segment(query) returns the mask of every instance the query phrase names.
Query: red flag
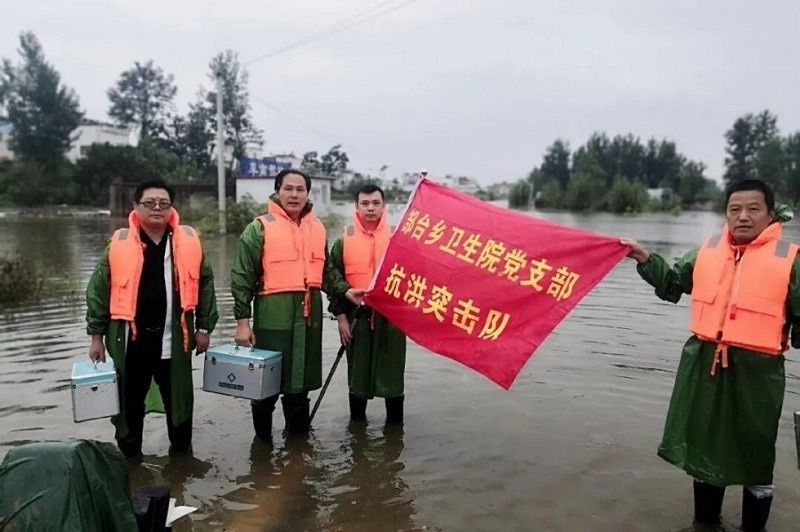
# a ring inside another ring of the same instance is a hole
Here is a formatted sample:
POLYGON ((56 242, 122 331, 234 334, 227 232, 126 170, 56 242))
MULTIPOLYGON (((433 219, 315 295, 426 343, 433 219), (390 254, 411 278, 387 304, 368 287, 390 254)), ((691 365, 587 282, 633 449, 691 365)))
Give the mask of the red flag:
POLYGON ((422 178, 418 184, 401 221, 391 240, 371 289, 366 296, 366 302, 423 347, 457 361, 479 372, 506 389, 510 387, 529 358, 552 331, 577 304, 630 250, 617 240, 562 226, 495 206, 422 178))

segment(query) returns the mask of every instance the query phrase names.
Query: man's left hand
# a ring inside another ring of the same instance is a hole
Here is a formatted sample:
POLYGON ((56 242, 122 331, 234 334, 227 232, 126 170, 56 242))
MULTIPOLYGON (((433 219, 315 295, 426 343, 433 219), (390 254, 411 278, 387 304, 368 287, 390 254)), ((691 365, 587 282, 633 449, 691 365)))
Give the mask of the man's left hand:
POLYGON ((195 337, 196 351, 195 355, 199 355, 207 351, 210 341, 210 335, 206 333, 200 332, 199 331, 195 333, 195 337))

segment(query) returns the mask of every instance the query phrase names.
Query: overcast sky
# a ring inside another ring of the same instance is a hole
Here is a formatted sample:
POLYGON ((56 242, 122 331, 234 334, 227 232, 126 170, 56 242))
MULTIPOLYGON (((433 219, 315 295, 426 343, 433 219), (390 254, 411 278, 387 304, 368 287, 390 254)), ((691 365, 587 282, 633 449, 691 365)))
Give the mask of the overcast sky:
POLYGON ((177 107, 183 113, 201 84, 208 86, 207 65, 213 54, 230 47, 245 63, 360 14, 368 20, 250 65, 250 94, 273 107, 252 99, 254 121, 265 131, 268 152, 326 151, 333 143, 341 143, 356 170, 375 172, 386 163, 391 174, 428 167, 433 176, 449 173, 473 176, 486 183, 522 177, 538 164, 546 147, 559 136, 576 148, 594 131, 673 139, 682 153, 707 164, 709 177, 720 176, 724 157, 724 132, 740 114, 768 109, 777 114, 782 133, 800 131, 800 3, 796 0, 755 2, 734 0, 654 1, 409 0, 319 1, 78 1, 1 0, 0 5, 0 56, 17 59, 18 33, 33 30, 65 83, 76 90, 88 118, 107 119, 107 90, 134 61, 151 59, 174 77, 179 88, 177 107))

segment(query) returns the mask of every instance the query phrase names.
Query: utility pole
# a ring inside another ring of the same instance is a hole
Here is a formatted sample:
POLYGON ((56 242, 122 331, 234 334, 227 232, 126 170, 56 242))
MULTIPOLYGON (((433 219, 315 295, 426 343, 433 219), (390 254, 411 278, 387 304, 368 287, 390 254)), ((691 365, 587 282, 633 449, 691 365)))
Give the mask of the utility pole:
POLYGON ((225 186, 224 149, 223 120, 222 78, 219 74, 216 78, 216 101, 217 123, 216 143, 217 149, 218 198, 219 226, 220 234, 226 234, 226 217, 225 186))

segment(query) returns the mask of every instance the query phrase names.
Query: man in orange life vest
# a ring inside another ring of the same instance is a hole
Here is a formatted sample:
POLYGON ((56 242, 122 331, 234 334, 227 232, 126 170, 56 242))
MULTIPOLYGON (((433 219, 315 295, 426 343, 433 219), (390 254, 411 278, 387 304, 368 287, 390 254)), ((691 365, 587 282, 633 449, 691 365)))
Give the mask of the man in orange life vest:
POLYGON ((790 218, 775 210, 773 191, 759 180, 744 180, 730 185, 726 197, 726 224, 721 233, 709 237, 700 248, 684 255, 671 267, 658 255, 647 251, 634 241, 622 240, 632 248, 629 256, 638 261, 638 273, 654 287, 657 297, 676 303, 683 294, 691 294, 692 306, 691 328, 693 335, 684 346, 658 455, 694 477, 695 521, 709 525, 719 522, 725 486, 743 484, 742 529, 762 530, 768 517, 772 500, 776 436, 785 391, 784 353, 788 348, 790 326, 792 347, 800 347, 800 260, 797 256, 798 246, 782 239, 781 222, 790 218))
POLYGON ((191 443, 193 399, 191 352, 202 353, 208 348, 211 333, 218 319, 212 269, 204 257, 198 233, 191 226, 180 225, 177 211, 172 206, 175 191, 162 181, 149 181, 139 185, 134 192, 134 206, 129 218, 129 227, 117 230, 90 279, 87 288, 87 333, 92 335, 89 356, 94 361, 106 361, 106 349, 115 363, 120 385, 120 415, 113 417, 119 447, 129 458, 141 455, 143 420, 146 411, 166 412, 170 452, 186 451, 191 443))
MULTIPOLYGON (((231 272, 231 290, 234 300, 234 316, 237 321, 235 340, 237 344, 282 352, 281 399, 287 432, 304 435, 309 429, 309 405, 308 392, 321 387, 322 319, 321 291, 327 255, 326 229, 312 211, 312 205, 308 198, 311 185, 311 178, 298 170, 289 169, 279 172, 275 179, 275 192, 268 200, 267 213, 253 220, 243 231, 236 250, 231 272)), ((271 441, 273 409, 280 395, 276 395, 252 402, 251 407, 255 432, 261 440, 271 441)))
POLYGON ((374 185, 364 185, 356 194, 356 208, 352 223, 345 227, 341 238, 333 244, 329 260, 332 268, 338 271, 339 275, 329 276, 328 289, 330 296, 329 311, 337 318, 341 342, 348 346, 347 352, 350 413, 353 420, 360 421, 366 420, 366 409, 368 400, 376 396, 385 398, 387 424, 399 424, 403 422, 404 378, 406 347, 406 336, 379 314, 372 312, 359 319, 352 333, 348 315, 361 301, 387 248, 392 231, 389 225, 382 190, 374 185))

